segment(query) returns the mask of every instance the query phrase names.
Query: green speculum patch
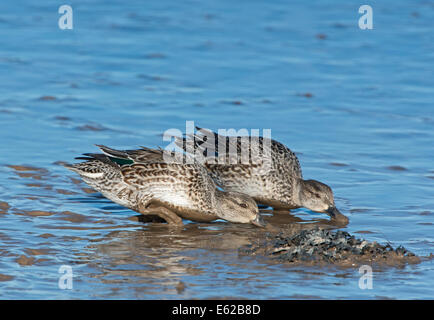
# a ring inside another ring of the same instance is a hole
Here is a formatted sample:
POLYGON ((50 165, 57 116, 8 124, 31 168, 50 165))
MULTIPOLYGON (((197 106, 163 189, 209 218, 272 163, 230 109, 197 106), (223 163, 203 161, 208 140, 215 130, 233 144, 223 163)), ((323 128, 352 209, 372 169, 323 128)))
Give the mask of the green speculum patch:
POLYGON ((132 160, 128 159, 124 159, 109 157, 111 161, 112 161, 122 166, 123 165, 133 164, 135 162, 132 160))

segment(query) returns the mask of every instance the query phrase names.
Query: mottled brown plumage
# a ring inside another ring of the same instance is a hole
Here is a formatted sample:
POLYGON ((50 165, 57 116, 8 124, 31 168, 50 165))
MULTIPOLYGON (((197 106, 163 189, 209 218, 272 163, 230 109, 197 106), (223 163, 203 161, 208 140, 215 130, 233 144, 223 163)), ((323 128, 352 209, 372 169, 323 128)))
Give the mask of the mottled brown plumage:
POLYGON ((135 150, 120 151, 103 146, 98 146, 105 154, 85 154, 85 157, 79 157, 86 162, 66 166, 68 168, 78 173, 86 183, 103 194, 107 198, 119 204, 144 214, 157 214, 168 222, 174 224, 182 224, 181 218, 197 221, 210 221, 221 218, 232 222, 262 224, 256 204, 253 199, 244 194, 233 192, 225 192, 218 189, 205 168, 200 163, 166 163, 163 158, 163 151, 146 148, 135 150))
POLYGON ((252 197, 259 203, 267 205, 279 210, 287 210, 303 207, 319 212, 324 212, 335 218, 337 213, 342 216, 335 207, 333 193, 330 187, 320 182, 313 180, 303 180, 302 171, 297 157, 288 147, 277 141, 262 137, 233 137, 223 136, 206 129, 197 128, 197 133, 176 139, 176 144, 189 154, 203 163, 215 181, 226 190, 242 192, 252 197))

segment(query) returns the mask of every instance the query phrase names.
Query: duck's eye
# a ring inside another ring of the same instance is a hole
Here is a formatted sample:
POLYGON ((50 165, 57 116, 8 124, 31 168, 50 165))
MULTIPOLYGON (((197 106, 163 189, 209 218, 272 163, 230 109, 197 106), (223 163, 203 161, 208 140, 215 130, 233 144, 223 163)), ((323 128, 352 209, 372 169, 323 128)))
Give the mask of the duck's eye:
POLYGON ((247 204, 243 203, 239 204, 241 206, 239 207, 246 208, 248 207, 247 204))

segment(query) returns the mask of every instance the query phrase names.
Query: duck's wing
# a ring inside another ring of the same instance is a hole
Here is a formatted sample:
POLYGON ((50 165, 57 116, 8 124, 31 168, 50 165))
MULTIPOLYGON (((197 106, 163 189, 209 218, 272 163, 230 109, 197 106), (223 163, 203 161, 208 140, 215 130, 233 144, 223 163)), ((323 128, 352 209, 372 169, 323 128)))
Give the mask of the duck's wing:
POLYGON ((185 153, 178 152, 174 151, 167 151, 161 148, 155 149, 148 148, 143 146, 139 149, 131 150, 118 150, 102 145, 97 145, 103 153, 113 161, 121 165, 127 165, 139 163, 158 163, 162 162, 173 163, 193 163, 196 161, 192 157, 185 153))
POLYGON ((274 171, 287 173, 295 177, 302 177, 301 168, 297 156, 287 147, 283 144, 275 140, 267 138, 255 136, 226 136, 220 135, 210 130, 196 127, 198 133, 182 136, 184 137, 176 137, 175 142, 177 146, 196 158, 205 159, 204 163, 216 167, 224 168, 230 166, 231 168, 238 167, 243 170, 247 170, 249 168, 253 170, 260 170, 270 172, 274 171))
POLYGON ((163 155, 162 150, 157 149, 153 149, 145 147, 141 147, 141 149, 131 150, 119 150, 102 145, 96 145, 103 153, 105 155, 110 158, 110 160, 121 165, 139 163, 150 163, 159 162, 163 161, 163 155))
POLYGON ((86 160, 83 162, 72 164, 64 164, 65 167, 77 173, 83 177, 99 177, 103 175, 110 178, 114 176, 119 174, 120 170, 120 165, 110 160, 110 158, 103 154, 84 153, 83 156, 77 157, 74 159, 81 160, 86 160))

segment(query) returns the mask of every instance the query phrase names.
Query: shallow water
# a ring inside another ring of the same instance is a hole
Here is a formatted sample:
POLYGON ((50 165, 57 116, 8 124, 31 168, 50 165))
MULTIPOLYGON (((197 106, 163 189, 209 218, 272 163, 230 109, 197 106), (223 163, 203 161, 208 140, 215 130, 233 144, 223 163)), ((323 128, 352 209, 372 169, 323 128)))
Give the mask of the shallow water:
MULTIPOLYGON (((359 2, 281 1, 216 2, 130 1, 126 4, 96 0, 74 4, 74 30, 61 30, 57 28, 58 1, 2 3, 0 14, 0 298, 12 299, 109 298, 122 299, 225 298, 363 298, 432 298, 434 294, 434 268, 432 260, 406 267, 374 270, 373 290, 360 290, 358 268, 350 269, 315 267, 304 268, 275 264, 259 257, 238 256, 237 249, 256 236, 260 229, 220 222, 209 224, 188 223, 183 231, 169 230, 165 225, 145 224, 135 219, 136 213, 116 205, 90 190, 72 173, 60 166, 58 161, 70 162, 80 153, 96 151, 95 143, 121 148, 164 145, 160 134, 171 127, 184 131, 186 119, 212 129, 225 128, 272 129, 272 137, 291 147, 299 156, 305 178, 317 179, 333 187, 338 208, 351 219, 345 230, 371 241, 401 245, 419 255, 433 253, 434 193, 434 80, 432 67, 434 63, 434 5, 428 1, 373 2, 374 30, 361 30, 357 27, 359 2), (74 277, 73 290, 58 289, 61 265, 71 265, 74 277)), ((275 225, 311 222, 328 217, 300 209, 291 217, 266 217, 275 225)))

